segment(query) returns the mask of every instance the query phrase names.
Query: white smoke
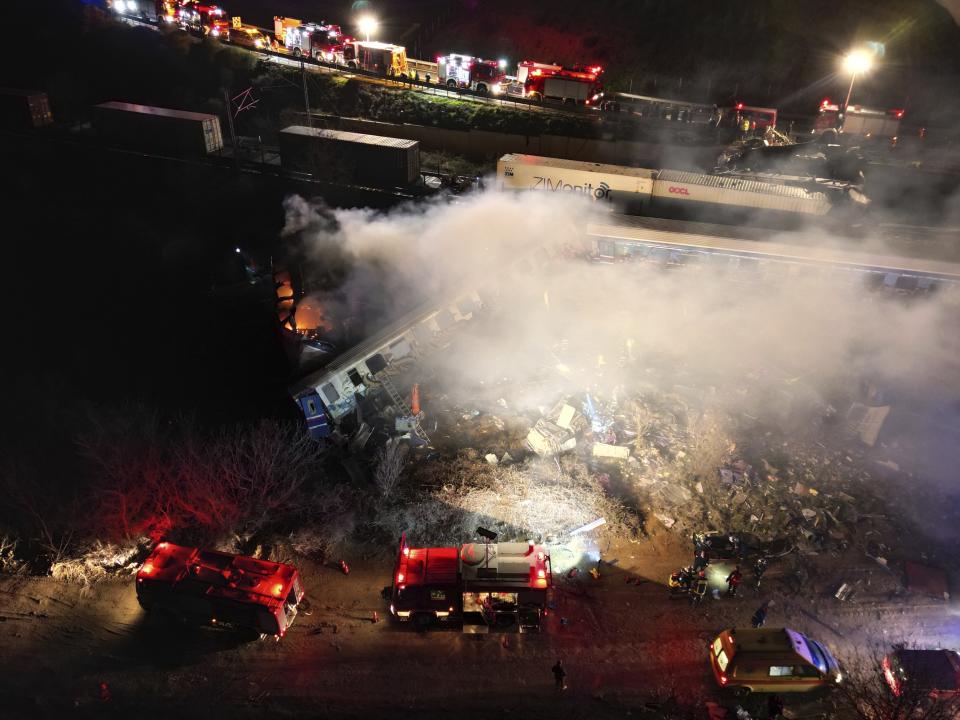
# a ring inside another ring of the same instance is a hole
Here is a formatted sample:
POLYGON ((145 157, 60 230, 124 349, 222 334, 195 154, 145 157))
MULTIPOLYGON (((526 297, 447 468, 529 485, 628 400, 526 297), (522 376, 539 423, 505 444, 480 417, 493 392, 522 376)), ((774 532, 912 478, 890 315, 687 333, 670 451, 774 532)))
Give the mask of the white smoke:
MULTIPOLYGON (((960 335, 956 332, 957 304, 939 296, 909 300, 816 276, 763 280, 753 275, 706 266, 669 270, 641 264, 592 265, 583 256, 557 260, 547 271, 521 277, 492 315, 472 324, 469 334, 434 362, 445 369, 448 384, 465 388, 507 381, 514 392, 510 402, 528 408, 550 406, 562 392, 610 388, 645 380, 712 389, 725 405, 753 413, 764 399, 798 383, 819 395, 825 404, 839 392, 850 397, 860 379, 878 380, 908 397, 908 405, 934 395, 945 403, 960 401, 960 335)), ((589 202, 570 196, 486 192, 448 204, 440 202, 383 212, 362 210, 332 211, 336 227, 308 219, 315 210, 298 199, 288 202, 288 227, 297 229, 321 261, 332 250, 350 259, 350 267, 339 290, 344 296, 378 294, 395 315, 481 271, 492 277, 535 244, 583 249, 585 224, 595 216, 589 202)), ((806 240, 830 247, 876 248, 889 253, 880 242, 831 237, 811 229, 806 240)), ((369 328, 385 325, 391 317, 366 318, 369 328)))

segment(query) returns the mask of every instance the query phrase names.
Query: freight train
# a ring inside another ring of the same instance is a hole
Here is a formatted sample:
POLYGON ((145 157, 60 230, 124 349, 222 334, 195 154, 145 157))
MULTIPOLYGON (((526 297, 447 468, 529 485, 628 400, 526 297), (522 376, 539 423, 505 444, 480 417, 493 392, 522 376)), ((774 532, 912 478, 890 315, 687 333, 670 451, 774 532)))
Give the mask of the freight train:
POLYGON ((865 196, 853 185, 816 183, 798 178, 782 182, 748 176, 712 175, 674 170, 637 168, 509 153, 499 160, 497 168, 497 184, 500 189, 578 194, 626 214, 663 216, 684 219, 694 219, 706 216, 715 221, 737 223, 749 222, 778 227, 799 225, 810 220, 837 217, 847 221, 866 210, 868 202, 865 196))

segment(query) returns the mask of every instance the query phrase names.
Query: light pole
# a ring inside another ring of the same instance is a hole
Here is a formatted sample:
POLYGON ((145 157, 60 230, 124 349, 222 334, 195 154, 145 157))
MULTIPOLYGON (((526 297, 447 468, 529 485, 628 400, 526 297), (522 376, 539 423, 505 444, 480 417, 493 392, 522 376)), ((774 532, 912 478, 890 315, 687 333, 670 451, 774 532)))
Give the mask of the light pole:
POLYGON ((370 42, 370 34, 376 31, 378 24, 377 20, 371 16, 364 16, 358 19, 358 27, 361 33, 365 34, 365 41, 370 42))
POLYGON ((849 106, 855 81, 858 74, 868 72, 872 65, 872 59, 868 53, 861 51, 853 51, 844 58, 843 64, 845 69, 851 73, 851 80, 846 99, 843 108, 845 114, 849 106))

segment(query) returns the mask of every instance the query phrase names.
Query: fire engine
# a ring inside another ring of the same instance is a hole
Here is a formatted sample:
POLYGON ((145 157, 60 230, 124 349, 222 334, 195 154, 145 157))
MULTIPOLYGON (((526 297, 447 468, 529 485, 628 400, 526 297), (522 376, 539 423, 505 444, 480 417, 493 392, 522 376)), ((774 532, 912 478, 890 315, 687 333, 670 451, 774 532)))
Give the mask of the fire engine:
POLYGON ((554 72, 562 70, 562 66, 553 64, 546 64, 533 61, 523 61, 518 64, 517 81, 522 84, 526 82, 532 71, 537 70, 554 72))
POLYGON ((742 102, 738 102, 732 106, 721 110, 721 124, 727 127, 734 127, 742 130, 744 121, 748 122, 748 130, 752 132, 757 131, 763 132, 768 128, 776 128, 778 113, 777 108, 770 108, 754 106, 749 106, 742 102))
POLYGON ((340 25, 308 23, 302 24, 297 20, 274 16, 275 37, 296 57, 303 55, 324 62, 344 64, 344 44, 353 39, 343 35, 340 25))
POLYGON ((360 69, 378 73, 391 77, 408 77, 409 71, 406 56, 406 51, 404 47, 380 42, 351 40, 344 43, 343 51, 344 63, 352 69, 360 69))
POLYGON ((445 56, 438 56, 437 61, 439 82, 451 88, 466 88, 481 93, 499 94, 505 91, 506 76, 504 70, 498 62, 481 59, 466 55, 452 53, 445 56))
POLYGON ((142 18, 151 21, 159 21, 165 13, 166 7, 170 3, 159 0, 108 0, 107 5, 112 11, 118 14, 142 18))
POLYGON ((539 68, 530 69, 523 84, 523 96, 541 101, 548 98, 560 100, 566 104, 600 105, 604 94, 600 77, 603 71, 598 65, 587 68, 562 68, 558 70, 539 68))
MULTIPOLYGON (((401 537, 398 557, 392 583, 390 611, 394 619, 424 627, 434 622, 460 624, 464 632, 482 633, 492 631, 539 632, 547 610, 548 594, 552 585, 550 557, 544 548, 533 543, 469 543, 458 547, 415 548, 408 546, 405 535, 401 537)), ((494 533, 484 531, 491 539, 496 537, 494 533)))
POLYGON ((904 114, 904 109, 893 109, 886 111, 854 105, 850 106, 842 113, 840 106, 826 98, 820 104, 817 117, 814 122, 812 133, 818 135, 829 129, 834 129, 847 135, 856 135, 870 137, 894 138, 898 135, 900 123, 904 114))
POLYGON ((272 635, 279 639, 285 634, 295 618, 304 594, 298 571, 290 565, 236 555, 160 542, 148 557, 136 575, 136 590, 139 603, 148 612, 181 621, 203 624, 251 629, 263 636, 272 635))
POLYGON ((229 17, 223 9, 215 5, 202 4, 194 1, 181 3, 178 13, 178 23, 186 30, 216 37, 228 34, 230 27, 229 17))

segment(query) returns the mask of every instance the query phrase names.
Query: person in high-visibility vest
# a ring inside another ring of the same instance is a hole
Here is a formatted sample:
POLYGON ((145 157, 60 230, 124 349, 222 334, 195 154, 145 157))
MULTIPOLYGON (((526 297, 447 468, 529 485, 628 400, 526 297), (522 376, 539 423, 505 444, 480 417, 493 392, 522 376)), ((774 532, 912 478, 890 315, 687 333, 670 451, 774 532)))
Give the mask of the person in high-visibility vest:
POLYGON ((748 118, 744 117, 740 124, 740 128, 742 133, 743 139, 747 139, 749 135, 750 131, 750 122, 748 118))

